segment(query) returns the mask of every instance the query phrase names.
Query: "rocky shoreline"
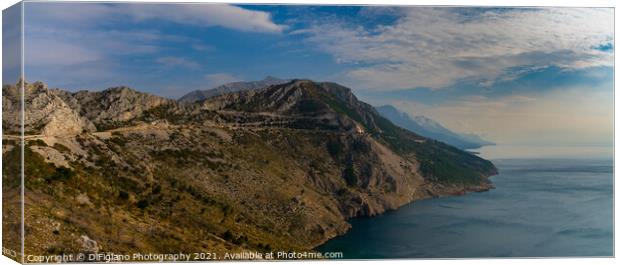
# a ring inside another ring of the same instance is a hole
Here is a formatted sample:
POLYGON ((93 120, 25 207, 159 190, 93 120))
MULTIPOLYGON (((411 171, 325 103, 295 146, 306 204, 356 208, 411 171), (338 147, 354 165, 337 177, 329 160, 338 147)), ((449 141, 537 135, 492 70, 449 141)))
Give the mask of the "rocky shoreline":
MULTIPOLYGON (((393 209, 387 209, 378 214, 369 216, 356 216, 349 219, 358 218, 372 218, 375 216, 384 214, 390 211, 397 211, 404 206, 423 200, 433 199, 445 197, 458 196, 464 196, 470 193, 485 192, 495 188, 494 184, 487 179, 498 174, 498 172, 494 172, 493 174, 486 176, 486 181, 477 185, 470 185, 464 186, 450 185, 448 186, 436 184, 432 184, 432 188, 427 187, 426 192, 426 196, 420 196, 393 209)), ((335 238, 344 235, 349 232, 352 226, 348 226, 346 230, 342 233, 334 234, 312 247, 312 249, 315 249, 335 238)))

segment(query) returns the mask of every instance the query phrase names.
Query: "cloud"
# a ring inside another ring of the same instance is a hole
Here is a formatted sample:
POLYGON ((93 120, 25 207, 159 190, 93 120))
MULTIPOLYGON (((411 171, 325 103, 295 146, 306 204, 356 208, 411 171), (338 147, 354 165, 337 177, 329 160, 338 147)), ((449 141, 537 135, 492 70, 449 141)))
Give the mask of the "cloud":
MULTIPOLYGON (((200 27, 210 27, 219 26, 230 29, 247 32, 278 33, 285 27, 275 24, 267 12, 247 10, 240 7, 221 4, 158 4, 60 3, 33 2, 25 4, 25 17, 26 67, 31 78, 57 79, 57 75, 69 80, 85 80, 84 76, 78 76, 77 72, 69 69, 77 69, 88 72, 92 84, 98 86, 103 78, 118 75, 117 83, 129 67, 142 64, 137 71, 144 71, 161 73, 175 67, 197 69, 202 66, 196 61, 176 55, 186 53, 188 47, 197 53, 211 52, 215 49, 205 42, 205 37, 194 34, 176 33, 164 27, 153 26, 160 22, 175 23, 200 27)), ((67 84, 67 80, 60 83, 67 84)))
POLYGON ((99 72, 103 76, 109 76, 110 73, 104 73, 104 71, 115 71, 111 68, 100 66, 118 63, 118 58, 134 57, 146 55, 150 56, 162 50, 161 43, 165 41, 172 42, 173 36, 154 31, 142 30, 103 30, 95 28, 91 29, 78 29, 70 26, 54 27, 58 24, 41 24, 37 21, 28 24, 25 34, 25 65, 26 71, 29 75, 36 71, 44 71, 50 74, 45 78, 53 78, 49 76, 63 76, 67 79, 75 79, 76 72, 67 70, 71 68, 97 67, 89 70, 94 73, 99 72), (50 70, 57 70, 57 73, 51 73, 50 70))
POLYGON ((276 24, 272 21, 271 16, 268 12, 249 10, 236 6, 221 4, 193 4, 189 3, 161 4, 148 3, 128 4, 82 3, 28 3, 26 7, 27 12, 32 14, 40 20, 48 20, 69 23, 78 26, 86 27, 96 25, 104 25, 115 19, 124 19, 128 18, 136 22, 148 20, 162 20, 177 23, 208 27, 219 26, 236 30, 252 32, 278 33, 285 29, 285 26, 276 24))
POLYGON ((211 74, 205 74, 204 79, 210 87, 214 87, 225 84, 233 82, 240 81, 241 79, 231 74, 227 73, 215 73, 211 74))
POLYGON ((101 59, 101 57, 98 53, 80 46, 65 42, 56 40, 31 38, 28 42, 25 42, 24 62, 26 66, 30 66, 34 65, 41 66, 60 66, 73 65, 101 59))
POLYGON ((25 3, 24 7, 25 15, 26 13, 25 19, 34 19, 69 23, 73 26, 78 26, 87 27, 96 24, 101 24, 105 23, 105 19, 114 15, 114 6, 106 4, 92 3, 46 2, 34 2, 32 3, 25 3))
MULTIPOLYGON (((482 84, 490 85, 498 78, 513 78, 520 73, 508 71, 524 66, 533 68, 555 66, 573 69, 600 66, 613 66, 613 53, 592 47, 606 47, 613 42, 613 9, 599 8, 577 8, 503 9, 432 7, 403 7, 398 14, 399 18, 392 24, 365 28, 358 23, 350 24, 331 20, 311 22, 311 26, 295 32, 305 35, 309 43, 321 50, 331 54, 338 63, 351 65, 351 69, 345 72, 340 81, 355 87, 378 89, 400 89, 418 87, 441 88, 462 80, 477 79, 482 84)), ((366 11, 366 15, 374 13, 366 11)))
POLYGON ((211 51, 215 50, 215 48, 209 45, 198 43, 194 44, 191 45, 191 46, 194 50, 199 51, 211 51))
POLYGON ((125 12, 137 20, 161 19, 183 24, 188 24, 200 26, 220 26, 241 31, 254 32, 279 33, 286 28, 282 25, 278 25, 272 21, 270 13, 261 11, 248 10, 237 6, 216 4, 136 4, 128 5, 125 12))
POLYGON ((196 62, 186 58, 173 56, 167 56, 163 57, 155 58, 155 62, 160 64, 166 67, 166 68, 170 68, 181 67, 191 69, 196 69, 200 68, 200 64, 196 62))

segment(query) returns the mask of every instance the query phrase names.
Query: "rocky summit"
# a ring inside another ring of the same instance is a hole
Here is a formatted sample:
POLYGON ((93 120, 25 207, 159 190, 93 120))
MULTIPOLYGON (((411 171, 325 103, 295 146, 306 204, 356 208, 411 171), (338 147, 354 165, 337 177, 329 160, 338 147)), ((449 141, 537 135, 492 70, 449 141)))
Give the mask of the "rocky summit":
POLYGON ((268 86, 282 84, 291 81, 270 76, 266 76, 263 80, 257 81, 251 81, 247 82, 241 81, 224 84, 214 88, 205 90, 195 90, 183 96, 178 99, 179 102, 183 102, 192 103, 203 100, 220 95, 233 92, 244 91, 258 89, 263 88, 268 86))
MULTIPOLYGON (((309 250, 348 230, 350 218, 376 215, 419 199, 487 190, 492 187, 487 177, 497 172, 490 162, 446 144, 426 138, 396 126, 382 116, 371 106, 357 99, 350 89, 334 83, 324 83, 307 80, 292 80, 260 88, 223 93, 198 101, 179 102, 121 87, 95 92, 86 91, 72 92, 47 88, 41 81, 25 85, 24 125, 26 254, 47 254, 74 253, 78 251, 128 253, 151 251, 159 253, 182 252, 281 251, 309 250)), ((3 86, 3 187, 5 194, 19 195, 19 161, 20 84, 3 86)), ((19 209, 18 204, 4 200, 3 228, 7 234, 15 227, 19 209)), ((8 236, 6 244, 16 243, 8 236)))

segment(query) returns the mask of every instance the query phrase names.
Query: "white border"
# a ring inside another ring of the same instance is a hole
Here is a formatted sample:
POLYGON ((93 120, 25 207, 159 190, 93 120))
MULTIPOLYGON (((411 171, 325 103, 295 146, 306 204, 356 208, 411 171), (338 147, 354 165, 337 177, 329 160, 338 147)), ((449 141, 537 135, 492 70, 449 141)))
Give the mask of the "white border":
MULTIPOLYGON (((309 0, 305 1, 295 0, 249 0, 233 1, 211 0, 207 1, 183 0, 139 0, 130 2, 187 2, 197 3, 201 2, 224 3, 283 4, 303 4, 348 5, 441 5, 498 6, 559 6, 582 7, 616 7, 617 3, 610 0, 587 1, 581 0, 547 0, 543 1, 525 0, 434 0, 385 0, 381 1, 375 0, 309 0)), ((284 261, 288 264, 332 264, 339 263, 352 265, 360 263, 369 264, 397 264, 401 265, 414 263, 423 265, 428 264, 475 264, 494 265, 499 263, 508 265, 521 264, 581 264, 595 265, 602 264, 616 264, 616 259, 600 258, 564 258, 560 259, 543 258, 539 259, 469 259, 447 260, 383 260, 361 261, 284 261)), ((0 8, 4 10, 18 2, 14 0, 0 1, 0 8)), ((616 128, 618 116, 618 111, 614 106, 614 140, 620 133, 616 128)), ((17 264, 16 262, 4 256, 0 256, 0 264, 17 264)), ((197 262, 191 264, 224 264, 230 262, 197 262)), ((614 196, 614 217, 618 209, 618 198, 614 196)), ((614 160, 614 176, 617 176, 618 161, 614 160)), ((619 93, 614 93, 614 102, 619 102, 619 93)), ((254 264, 257 262, 234 262, 234 264, 254 264)), ((614 244, 614 254, 617 254, 619 249, 618 244, 614 244)), ((620 185, 614 180, 614 194, 620 185)), ((97 1, 80 0, 82 1, 66 1, 69 2, 103 2, 97 1)), ((614 231, 618 226, 618 219, 614 218, 614 231)), ((619 151, 614 148, 614 157, 618 157, 619 151)), ((616 82, 615 67, 614 69, 614 91, 616 82)), ((22 51, 22 75, 23 73, 23 49, 22 51)), ((615 56, 615 65, 618 65, 618 58, 615 56)), ((618 23, 616 19, 614 28, 618 28, 618 23)), ((127 1, 104 1, 108 2, 129 2, 127 1)), ((27 0, 27 2, 35 2, 32 0, 27 0)), ((2 45, 0 41, 0 50, 2 45)))
MULTIPOLYGON (((459 6, 457 5, 480 6, 554 6, 577 7, 616 7, 615 1, 609 0, 598 0, 594 1, 580 0, 537 0, 523 0, 519 1, 511 0, 425 0, 411 0, 407 1, 401 0, 384 0, 380 1, 376 0, 309 0, 305 1, 301 0, 241 0, 237 1, 223 0, 129 0, 112 0, 108 1, 96 0, 51 0, 50 2, 145 2, 169 2, 192 3, 229 3, 242 4, 246 3, 265 4, 304 4, 315 5, 319 4, 332 5, 427 5, 431 6, 446 5, 459 6)), ((48 2, 47 0, 24 0, 24 2, 48 2)), ((2 3, 3 9, 11 5, 2 3)), ((17 3, 18 1, 13 0, 8 3, 17 3)))

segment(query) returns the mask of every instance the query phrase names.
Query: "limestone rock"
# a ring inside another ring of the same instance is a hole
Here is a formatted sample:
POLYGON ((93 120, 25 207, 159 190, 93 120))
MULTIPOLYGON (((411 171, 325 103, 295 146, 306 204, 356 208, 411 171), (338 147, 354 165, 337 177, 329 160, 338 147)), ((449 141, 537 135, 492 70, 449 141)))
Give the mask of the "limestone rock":
MULTIPOLYGON (((59 97, 48 89, 46 85, 41 82, 35 82, 31 84, 25 83, 23 94, 24 100, 24 130, 26 135, 37 134, 41 134, 49 136, 56 135, 73 135, 81 133, 85 131, 94 131, 95 127, 89 120, 82 117, 59 97)), ((9 85, 3 87, 3 100, 6 104, 3 107, 3 122, 10 133, 15 133, 19 131, 21 117, 21 89, 19 85, 9 85)))
POLYGON ((97 241, 90 239, 89 236, 85 235, 81 235, 79 239, 79 243, 81 244, 82 251, 85 253, 98 253, 99 251, 99 247, 97 241))

